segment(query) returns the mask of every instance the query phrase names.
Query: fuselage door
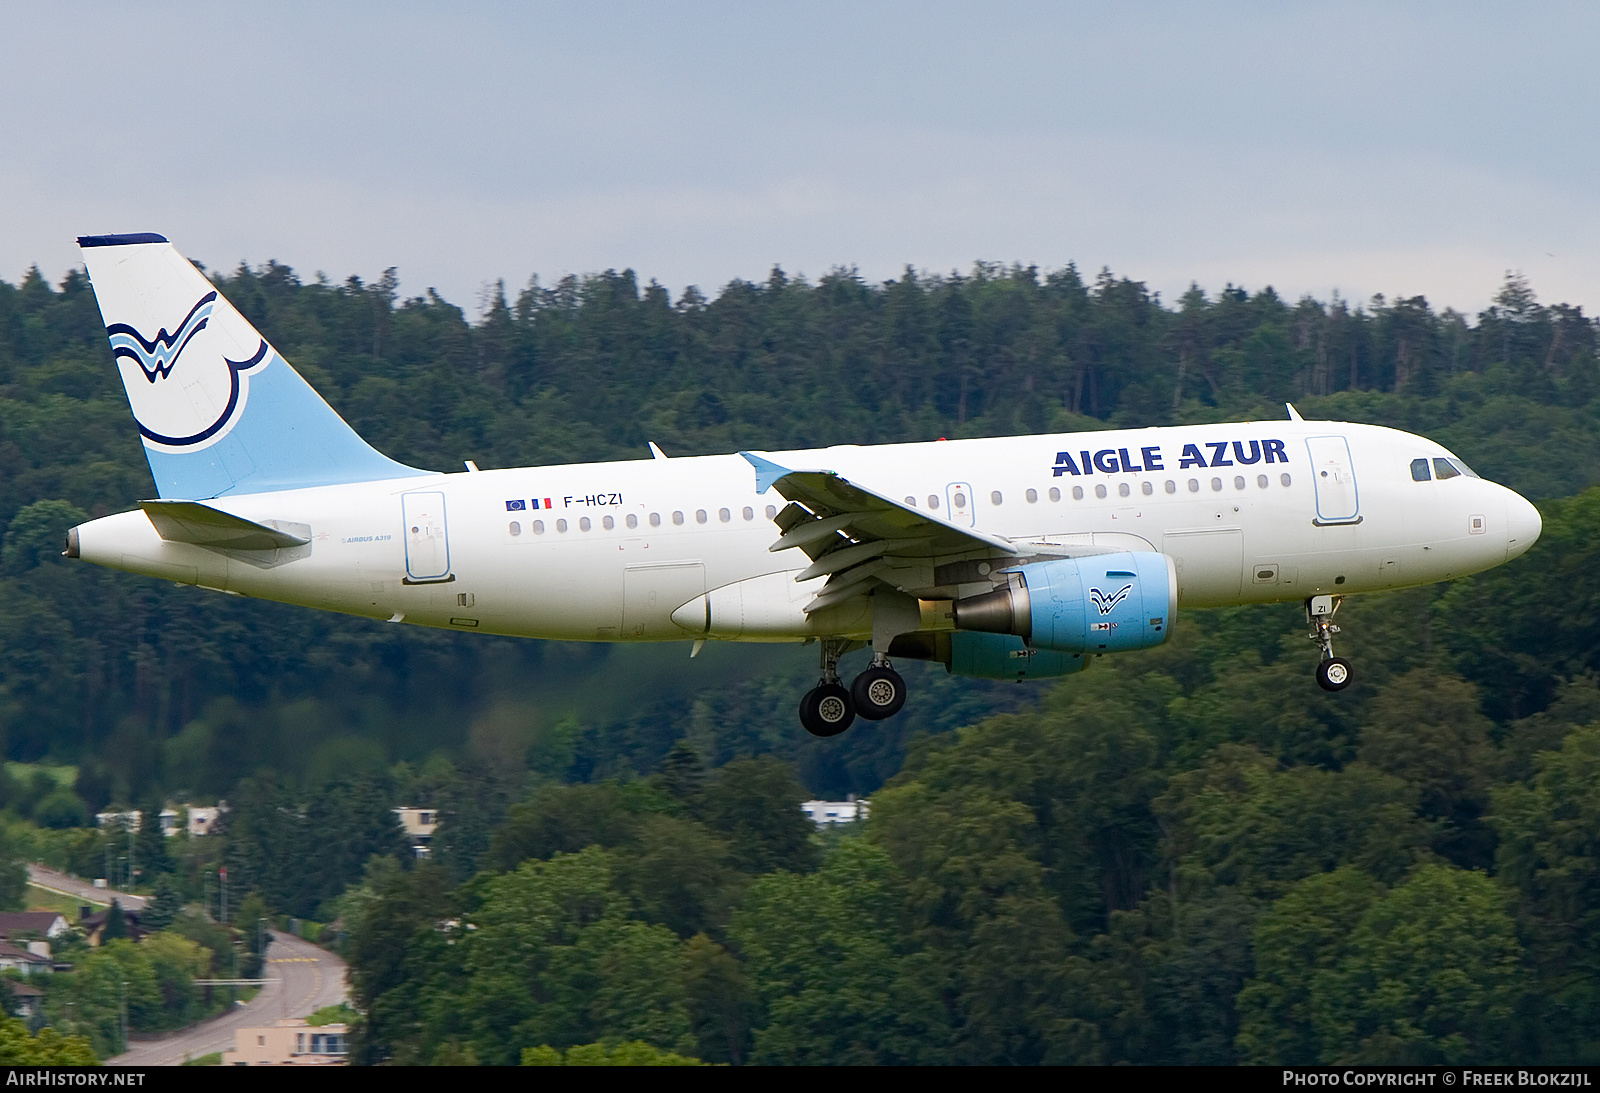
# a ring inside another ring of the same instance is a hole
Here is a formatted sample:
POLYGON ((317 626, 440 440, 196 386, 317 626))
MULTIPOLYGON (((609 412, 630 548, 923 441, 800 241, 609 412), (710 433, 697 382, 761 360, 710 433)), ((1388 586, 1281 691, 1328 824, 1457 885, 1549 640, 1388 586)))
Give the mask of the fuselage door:
POLYGON ((1306 441, 1311 464, 1317 512, 1314 522, 1319 525, 1360 523, 1358 491, 1348 444, 1344 436, 1308 437, 1306 441))
POLYGON ((407 579, 414 582, 443 580, 449 576, 450 566, 444 496, 442 492, 429 491, 402 494, 405 528, 407 579))
POLYGON ((973 492, 969 484, 957 482, 947 485, 947 519, 952 523, 964 526, 974 526, 974 513, 973 492))

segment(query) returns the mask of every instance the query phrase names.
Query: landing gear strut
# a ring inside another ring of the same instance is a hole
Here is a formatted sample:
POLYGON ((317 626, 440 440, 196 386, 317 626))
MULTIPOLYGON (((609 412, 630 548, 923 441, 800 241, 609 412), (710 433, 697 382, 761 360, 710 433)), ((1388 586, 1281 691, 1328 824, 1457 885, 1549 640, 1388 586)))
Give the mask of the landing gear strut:
POLYGON ((803 696, 799 709, 799 719, 807 732, 818 737, 832 737, 847 730, 856 718, 856 707, 850 691, 838 681, 837 662, 850 645, 846 639, 823 639, 820 643, 822 677, 818 685, 803 696))
POLYGON ((800 704, 799 715, 803 727, 814 736, 829 738, 847 730, 858 715, 867 720, 882 720, 899 712, 906 702, 907 688, 903 677, 891 667, 885 654, 875 653, 872 664, 857 676, 848 689, 841 684, 837 670, 838 659, 856 645, 847 639, 824 639, 820 642, 822 676, 817 686, 805 694, 800 704))
POLYGON ((1353 678, 1351 665, 1347 660, 1333 655, 1332 635, 1340 632, 1340 627, 1331 621, 1342 602, 1341 596, 1314 596, 1306 601, 1307 616, 1311 631, 1308 637, 1318 645, 1321 655, 1315 673, 1316 682, 1323 690, 1334 692, 1342 690, 1349 686, 1353 678))

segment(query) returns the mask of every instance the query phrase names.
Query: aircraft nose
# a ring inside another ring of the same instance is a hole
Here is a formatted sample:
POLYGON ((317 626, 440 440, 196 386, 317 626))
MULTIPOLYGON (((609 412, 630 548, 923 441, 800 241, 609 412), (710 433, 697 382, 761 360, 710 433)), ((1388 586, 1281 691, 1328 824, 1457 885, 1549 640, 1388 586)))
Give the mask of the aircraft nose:
POLYGON ((1507 560, 1523 555, 1535 542, 1542 532, 1542 518, 1534 505, 1513 491, 1507 499, 1507 560))

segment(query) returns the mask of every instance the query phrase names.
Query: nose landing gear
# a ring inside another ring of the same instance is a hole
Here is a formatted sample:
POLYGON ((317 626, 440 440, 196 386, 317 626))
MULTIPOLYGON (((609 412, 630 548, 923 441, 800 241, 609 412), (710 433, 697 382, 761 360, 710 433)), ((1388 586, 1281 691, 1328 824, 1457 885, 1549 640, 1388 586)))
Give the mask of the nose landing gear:
POLYGON ((1313 596, 1306 601, 1307 616, 1311 631, 1308 637, 1318 645, 1321 656, 1314 673, 1318 686, 1327 691, 1336 692, 1348 687, 1353 677, 1351 665, 1347 660, 1333 655, 1332 635, 1340 632, 1340 627, 1330 621, 1342 602, 1341 596, 1313 596))
POLYGON ((841 684, 837 671, 837 660, 853 646, 847 639, 822 639, 821 644, 822 677, 818 685, 803 696, 799 709, 799 719, 807 732, 818 737, 834 737, 849 728, 858 714, 866 720, 881 720, 897 714, 906 702, 907 690, 903 677, 891 667, 885 656, 875 654, 873 664, 857 676, 848 690, 841 684))

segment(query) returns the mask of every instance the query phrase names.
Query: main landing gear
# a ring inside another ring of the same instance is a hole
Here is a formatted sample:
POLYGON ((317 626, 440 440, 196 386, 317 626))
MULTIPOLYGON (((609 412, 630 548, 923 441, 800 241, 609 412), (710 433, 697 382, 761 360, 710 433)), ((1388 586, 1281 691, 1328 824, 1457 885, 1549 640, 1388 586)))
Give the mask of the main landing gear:
POLYGON ((1314 596, 1306 601, 1307 616, 1311 631, 1308 637, 1318 645, 1321 656, 1315 671, 1316 682, 1323 690, 1335 692, 1345 689, 1352 681, 1352 668, 1347 660, 1333 655, 1332 635, 1340 632, 1340 627, 1330 621, 1342 602, 1342 596, 1314 596))
POLYGON ((903 677, 890 666, 886 657, 875 654, 873 664, 856 677, 848 690, 841 684, 837 672, 837 661, 850 647, 851 643, 844 639, 824 639, 820 642, 822 677, 819 684, 803 697, 799 709, 800 721, 808 733, 820 737, 831 737, 848 730, 857 715, 868 720, 880 720, 892 716, 902 708, 906 699, 906 687, 903 677))

